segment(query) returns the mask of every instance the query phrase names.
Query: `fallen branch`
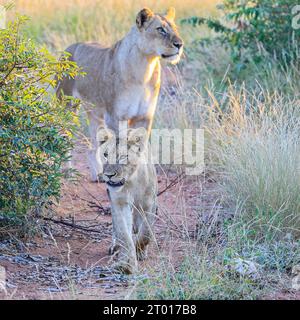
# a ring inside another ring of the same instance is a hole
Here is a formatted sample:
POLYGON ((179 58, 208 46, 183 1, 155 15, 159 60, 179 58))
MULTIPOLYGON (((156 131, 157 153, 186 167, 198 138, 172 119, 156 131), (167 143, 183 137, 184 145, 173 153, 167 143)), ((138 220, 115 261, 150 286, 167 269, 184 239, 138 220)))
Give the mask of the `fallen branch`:
POLYGON ((158 192, 157 196, 160 196, 161 195, 169 189, 176 185, 177 184, 181 181, 183 180, 184 176, 185 176, 183 172, 177 176, 172 180, 171 181, 164 189, 158 192))
POLYGON ((82 226, 74 223, 70 223, 61 219, 62 220, 59 220, 51 218, 46 217, 42 217, 43 220, 52 222, 58 224, 60 224, 77 229, 85 231, 98 233, 103 234, 103 231, 100 231, 96 229, 92 229, 89 227, 82 226))
MULTIPOLYGON (((65 226, 85 231, 99 233, 103 233, 103 232, 96 229, 92 229, 89 227, 82 226, 74 223, 74 222, 71 223, 66 221, 62 219, 59 220, 47 217, 42 217, 43 220, 52 222, 56 224, 61 224, 65 226)), ((108 213, 110 209, 108 208, 104 208, 96 197, 91 194, 86 188, 84 188, 89 194, 92 198, 96 200, 99 204, 96 203, 79 197, 80 199, 85 201, 88 202, 90 207, 97 207, 101 210, 106 214, 108 213)), ((177 176, 162 190, 158 192, 157 196, 159 196, 177 184, 183 179, 185 173, 181 173, 181 174, 177 176)))
MULTIPOLYGON (((110 215, 111 213, 110 208, 108 207, 103 207, 102 204, 98 204, 94 201, 91 201, 81 197, 77 194, 75 196, 81 200, 86 202, 90 208, 96 208, 100 210, 102 215, 110 215)), ((99 203, 100 203, 100 201, 96 201, 99 203)))
POLYGON ((110 208, 105 208, 97 198, 81 183, 80 184, 85 191, 95 200, 95 202, 93 201, 87 200, 82 198, 77 195, 80 199, 87 202, 91 208, 99 208, 103 213, 103 215, 107 215, 111 213, 110 210, 110 208))

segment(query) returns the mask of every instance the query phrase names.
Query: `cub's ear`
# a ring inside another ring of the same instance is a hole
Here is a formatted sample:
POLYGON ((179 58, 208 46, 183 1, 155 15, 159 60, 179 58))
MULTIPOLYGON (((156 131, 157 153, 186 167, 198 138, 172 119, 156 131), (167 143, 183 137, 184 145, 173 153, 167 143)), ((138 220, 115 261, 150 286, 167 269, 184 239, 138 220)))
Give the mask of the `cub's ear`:
POLYGON ((167 12, 166 17, 167 19, 172 21, 175 20, 176 12, 175 8, 174 7, 170 7, 167 12))
POLYGON ((108 141, 109 139, 113 138, 114 134, 111 130, 104 127, 100 127, 97 132, 97 138, 98 145, 101 145, 108 141))
POLYGON ((146 8, 143 8, 138 14, 136 18, 136 24, 139 30, 143 28, 146 22, 149 22, 154 15, 154 14, 150 9, 146 8))
POLYGON ((134 147, 132 148, 136 148, 140 153, 143 150, 146 145, 148 137, 148 134, 146 129, 142 127, 141 128, 131 129, 128 130, 128 137, 127 139, 129 148, 134 147))

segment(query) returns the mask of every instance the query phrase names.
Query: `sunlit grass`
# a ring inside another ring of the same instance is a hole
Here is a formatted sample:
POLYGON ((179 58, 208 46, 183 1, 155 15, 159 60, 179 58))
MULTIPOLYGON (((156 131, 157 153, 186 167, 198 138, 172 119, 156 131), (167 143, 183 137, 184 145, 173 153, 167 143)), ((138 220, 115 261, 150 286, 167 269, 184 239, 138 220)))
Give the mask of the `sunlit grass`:
POLYGON ((236 218, 241 220, 245 227, 248 223, 251 236, 270 239, 290 233, 299 236, 300 226, 300 161, 300 145, 299 132, 300 128, 299 115, 299 101, 293 99, 289 100, 280 95, 270 95, 265 91, 258 97, 242 89, 238 92, 229 92, 228 110, 221 115, 222 122, 215 118, 208 129, 212 139, 211 146, 216 162, 216 169, 222 178, 221 186, 230 203, 238 209, 236 218))
MULTIPOLYGON (((131 0, 133 1, 119 0, 108 1, 100 0, 96 1, 88 0, 55 1, 47 0, 16 0, 14 9, 9 13, 12 15, 17 12, 27 15, 31 18, 27 31, 28 34, 42 43, 46 43, 53 49, 58 50, 62 50, 71 43, 79 41, 98 41, 107 46, 118 40, 127 33, 130 28, 135 22, 135 17, 139 10, 146 6, 156 12, 163 13, 171 6, 176 7, 177 17, 177 23, 182 18, 195 15, 208 16, 216 13, 215 5, 220 1, 215 0, 211 1, 207 0, 189 0, 185 1, 177 0, 155 1, 131 0)), ((187 26, 183 26, 181 32, 186 43, 191 42, 194 38, 193 30, 187 26)), ((8 1, 2 0, 2 4, 8 1)))

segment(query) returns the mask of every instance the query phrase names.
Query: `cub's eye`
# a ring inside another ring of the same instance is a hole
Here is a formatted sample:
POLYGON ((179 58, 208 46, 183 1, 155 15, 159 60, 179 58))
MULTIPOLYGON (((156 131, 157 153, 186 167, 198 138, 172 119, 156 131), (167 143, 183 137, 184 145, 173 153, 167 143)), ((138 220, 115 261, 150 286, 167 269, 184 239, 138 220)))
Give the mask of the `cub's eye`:
POLYGON ((157 30, 160 34, 165 35, 167 35, 167 33, 165 29, 161 27, 158 27, 157 30))
POLYGON ((128 155, 124 155, 120 157, 120 161, 128 160, 128 155))

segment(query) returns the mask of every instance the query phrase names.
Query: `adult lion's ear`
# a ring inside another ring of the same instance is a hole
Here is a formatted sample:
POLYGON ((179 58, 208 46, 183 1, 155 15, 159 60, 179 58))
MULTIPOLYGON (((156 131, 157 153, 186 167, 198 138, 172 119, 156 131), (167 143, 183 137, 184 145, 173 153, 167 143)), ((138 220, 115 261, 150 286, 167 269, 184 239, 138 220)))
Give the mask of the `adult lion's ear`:
POLYGON ((168 20, 173 20, 171 21, 175 20, 176 12, 175 8, 174 7, 170 7, 167 12, 166 17, 168 20))
POLYGON ((138 29, 142 29, 145 23, 151 20, 151 19, 154 15, 154 14, 150 9, 146 8, 143 8, 138 14, 136 20, 136 22, 138 29))

